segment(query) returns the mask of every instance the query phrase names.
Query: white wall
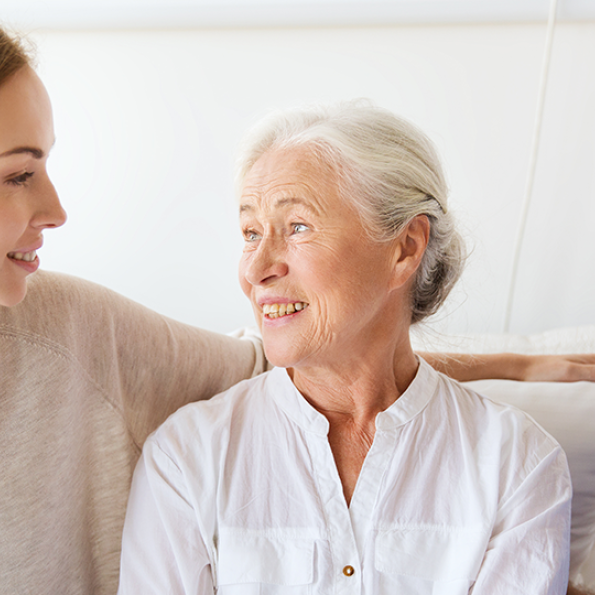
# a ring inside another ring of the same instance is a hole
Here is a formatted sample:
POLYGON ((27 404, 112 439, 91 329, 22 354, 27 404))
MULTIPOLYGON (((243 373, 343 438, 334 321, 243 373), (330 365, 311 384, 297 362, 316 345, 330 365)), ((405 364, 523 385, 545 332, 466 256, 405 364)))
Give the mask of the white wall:
POLYGON ((177 0, 173 2, 169 0, 2 0, 2 21, 26 28, 75 29, 147 29, 215 27, 354 26, 421 24, 542 21, 546 19, 551 5, 555 2, 557 18, 563 21, 595 19, 595 6, 592 0, 347 0, 177 0))
MULTIPOLYGON (((241 248, 231 184, 233 153, 242 131, 268 108, 364 96, 418 123, 438 144, 450 178, 452 208, 457 212, 472 251, 464 278, 439 328, 452 332, 501 331, 514 240, 527 171, 545 33, 545 24, 485 25, 278 29, 226 29, 163 31, 36 31, 41 73, 53 99, 58 141, 49 165, 71 219, 62 230, 48 233, 41 256, 44 267, 80 275, 113 288, 164 313, 210 329, 226 331, 252 322, 251 312, 236 282, 236 264, 241 248)), ((515 332, 533 332, 557 326, 595 323, 589 295, 595 288, 593 223, 595 207, 595 23, 561 23, 557 29, 539 165, 511 328, 515 332)))

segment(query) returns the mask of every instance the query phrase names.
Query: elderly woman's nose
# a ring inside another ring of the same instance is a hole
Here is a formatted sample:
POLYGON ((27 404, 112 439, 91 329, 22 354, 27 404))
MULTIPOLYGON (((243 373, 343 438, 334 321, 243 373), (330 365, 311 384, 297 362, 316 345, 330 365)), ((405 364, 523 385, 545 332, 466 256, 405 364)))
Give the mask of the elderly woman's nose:
POLYGON ((253 285, 265 285, 285 276, 288 270, 284 251, 275 240, 262 240, 260 245, 250 261, 246 271, 246 279, 253 285))

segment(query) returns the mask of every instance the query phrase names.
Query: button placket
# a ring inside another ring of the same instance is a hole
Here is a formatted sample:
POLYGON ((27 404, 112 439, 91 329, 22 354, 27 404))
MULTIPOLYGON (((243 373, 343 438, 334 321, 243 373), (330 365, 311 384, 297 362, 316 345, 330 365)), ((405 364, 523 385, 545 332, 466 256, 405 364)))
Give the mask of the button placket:
MULTIPOLYGON (((376 431, 372 445, 365 459, 351 503, 349 510, 352 529, 360 556, 364 557, 366 541, 374 531, 377 499, 386 471, 394 452, 396 439, 396 432, 386 420, 386 413, 380 413, 377 418, 376 431)), ((360 581, 362 590, 369 589, 371 584, 370 578, 374 568, 368 565, 360 570, 360 581)), ((350 580, 350 575, 346 574, 345 582, 350 580)))
POLYGON ((327 520, 328 535, 334 571, 334 580, 333 593, 344 595, 360 595, 362 588, 360 568, 361 564, 347 504, 344 497, 342 487, 327 436, 310 434, 308 440, 325 516, 327 520))

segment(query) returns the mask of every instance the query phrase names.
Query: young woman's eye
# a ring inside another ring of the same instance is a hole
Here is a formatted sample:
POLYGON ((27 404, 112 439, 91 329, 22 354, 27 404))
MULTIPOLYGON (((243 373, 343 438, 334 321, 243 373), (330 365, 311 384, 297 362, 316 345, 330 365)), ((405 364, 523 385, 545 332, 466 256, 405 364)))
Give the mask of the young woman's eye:
POLYGON ((7 180, 7 183, 14 186, 22 186, 26 185, 27 181, 34 175, 34 172, 25 172, 21 174, 13 177, 7 180))
POLYGON ((309 228, 305 224, 299 223, 296 223, 292 224, 292 232, 294 233, 298 233, 298 234, 308 230, 309 228))

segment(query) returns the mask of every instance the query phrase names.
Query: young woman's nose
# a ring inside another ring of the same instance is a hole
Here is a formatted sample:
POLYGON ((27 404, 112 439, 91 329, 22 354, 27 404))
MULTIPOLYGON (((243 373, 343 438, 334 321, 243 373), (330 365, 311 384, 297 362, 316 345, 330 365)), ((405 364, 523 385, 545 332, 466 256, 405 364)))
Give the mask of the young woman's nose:
POLYGON ((35 198, 36 202, 35 211, 31 222, 32 226, 40 228, 53 228, 62 226, 66 221, 67 217, 66 213, 61 204, 57 193, 51 181, 47 179, 35 198))

